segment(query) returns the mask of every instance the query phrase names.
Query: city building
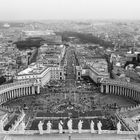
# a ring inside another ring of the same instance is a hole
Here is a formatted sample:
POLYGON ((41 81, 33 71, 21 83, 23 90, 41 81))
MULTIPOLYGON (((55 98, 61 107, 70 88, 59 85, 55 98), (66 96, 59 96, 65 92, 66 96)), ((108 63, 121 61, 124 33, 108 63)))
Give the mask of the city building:
POLYGON ((83 67, 82 74, 83 76, 87 76, 86 75, 90 77, 95 83, 99 83, 102 78, 110 78, 108 71, 108 68, 107 63, 105 59, 86 59, 85 64, 89 67, 85 69, 83 67))
POLYGON ((64 80, 65 78, 64 71, 63 67, 59 67, 58 65, 51 65, 45 66, 42 64, 37 64, 33 63, 29 65, 28 68, 27 68, 24 70, 18 73, 17 74, 14 78, 14 80, 19 81, 31 79, 35 79, 40 82, 42 86, 43 86, 51 80, 64 80))

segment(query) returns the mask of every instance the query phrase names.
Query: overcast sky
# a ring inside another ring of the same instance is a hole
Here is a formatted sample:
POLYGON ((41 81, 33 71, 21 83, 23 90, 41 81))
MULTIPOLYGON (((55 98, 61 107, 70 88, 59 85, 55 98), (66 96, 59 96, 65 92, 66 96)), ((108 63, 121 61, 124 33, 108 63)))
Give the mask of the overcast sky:
POLYGON ((0 20, 19 20, 46 19, 140 19, 140 0, 0 0, 0 20))

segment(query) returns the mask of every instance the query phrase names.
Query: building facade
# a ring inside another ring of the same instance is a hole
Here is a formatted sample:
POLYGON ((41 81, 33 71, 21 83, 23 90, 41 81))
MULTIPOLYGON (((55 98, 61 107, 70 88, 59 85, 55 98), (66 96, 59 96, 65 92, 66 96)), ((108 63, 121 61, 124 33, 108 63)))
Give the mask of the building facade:
POLYGON ((28 68, 21 72, 16 75, 14 79, 16 81, 27 80, 31 79, 35 79, 40 82, 42 86, 43 86, 51 80, 65 80, 64 70, 63 67, 57 66, 50 66, 46 67, 35 67, 33 68, 32 66, 32 71, 31 68, 29 68, 28 68), (29 69, 31 70, 30 72, 29 69), (42 68, 42 70, 40 69, 42 68))

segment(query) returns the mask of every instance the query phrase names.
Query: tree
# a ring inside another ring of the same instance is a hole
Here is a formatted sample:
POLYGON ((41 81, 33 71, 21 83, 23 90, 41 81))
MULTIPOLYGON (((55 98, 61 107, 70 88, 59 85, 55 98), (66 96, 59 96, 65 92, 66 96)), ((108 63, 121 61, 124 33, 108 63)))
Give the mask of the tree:
POLYGON ((0 79, 0 85, 4 83, 5 81, 6 83, 6 78, 3 76, 1 76, 0 79))

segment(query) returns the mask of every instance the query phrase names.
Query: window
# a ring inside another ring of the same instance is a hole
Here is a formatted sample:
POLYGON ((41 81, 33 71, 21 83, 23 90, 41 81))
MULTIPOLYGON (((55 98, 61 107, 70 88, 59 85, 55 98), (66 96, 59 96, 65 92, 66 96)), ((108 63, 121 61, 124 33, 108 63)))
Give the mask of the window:
POLYGON ((60 76, 62 76, 62 72, 60 72, 60 76))
POLYGON ((78 72, 78 75, 80 75, 80 72, 78 72))

